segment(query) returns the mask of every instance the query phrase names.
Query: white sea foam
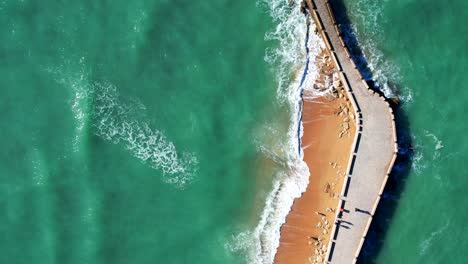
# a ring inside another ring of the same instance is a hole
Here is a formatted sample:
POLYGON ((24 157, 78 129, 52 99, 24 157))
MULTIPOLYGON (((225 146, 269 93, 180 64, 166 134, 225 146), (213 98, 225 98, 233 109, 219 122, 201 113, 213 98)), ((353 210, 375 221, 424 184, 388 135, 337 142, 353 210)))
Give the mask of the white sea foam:
POLYGON ((323 39, 314 33, 316 27, 312 20, 309 16, 310 25, 309 30, 309 37, 307 42, 308 54, 309 60, 308 61, 306 77, 303 83, 301 88, 307 91, 307 99, 311 99, 315 97, 319 97, 325 95, 323 94, 329 93, 329 89, 331 88, 331 83, 326 83, 324 87, 325 89, 324 91, 320 91, 316 89, 313 89, 313 85, 317 80, 320 74, 319 70, 319 66, 316 62, 316 57, 321 54, 321 50, 325 49, 326 47, 323 39))
MULTIPOLYGON (((424 136, 433 140, 433 144, 428 143, 421 140, 425 140, 422 138, 419 139, 412 135, 412 141, 416 141, 415 148, 420 151, 416 151, 412 157, 411 167, 415 173, 419 175, 423 175, 424 170, 429 167, 428 158, 424 155, 431 152, 432 160, 439 160, 441 157, 441 150, 444 148, 443 141, 438 138, 435 134, 427 130, 424 130, 424 136), (432 147, 434 149, 428 149, 432 147)), ((450 155, 455 155, 458 153, 450 153, 450 155)))
POLYGON ((430 131, 425 130, 425 136, 431 138, 434 142, 434 149, 432 159, 435 160, 439 159, 440 157, 440 151, 444 146, 442 140, 440 140, 435 134, 428 132, 430 131))
POLYGON ((435 134, 428 132, 430 131, 425 130, 425 136, 428 137, 429 137, 433 139, 435 145, 434 148, 435 151, 439 150, 444 147, 443 144, 443 143, 435 134))
MULTIPOLYGON (((265 39, 269 41, 275 41, 279 45, 275 48, 267 49, 265 59, 269 63, 275 67, 278 84, 278 90, 277 94, 280 100, 291 102, 292 100, 298 100, 298 91, 299 85, 307 60, 307 56, 304 45, 307 33, 307 19, 300 11, 300 4, 301 0, 260 0, 259 5, 267 9, 277 25, 275 29, 265 35, 265 39), (290 6, 290 2, 295 4, 290 6)), ((315 26, 311 21, 311 32, 308 43, 310 60, 309 69, 305 84, 311 85, 317 77, 318 73, 314 60, 319 53, 321 47, 325 47, 323 41, 316 35, 312 32, 315 26)))
POLYGON ((424 255, 427 251, 432 245, 434 240, 441 236, 449 226, 450 225, 450 221, 447 220, 444 225, 435 231, 433 232, 431 232, 431 234, 419 244, 419 250, 420 248, 419 254, 420 256, 424 255))
POLYGON ((71 108, 75 119, 77 124, 75 130, 75 136, 72 143, 74 152, 78 152, 80 147, 79 146, 82 137, 86 130, 86 126, 88 121, 88 113, 89 111, 88 106, 88 102, 86 92, 87 91, 81 88, 87 86, 87 79, 85 79, 84 74, 80 74, 78 78, 70 83, 71 88, 74 94, 73 102, 71 108))
MULTIPOLYGON (((415 153, 412 157, 411 163, 411 167, 416 174, 421 175, 423 171, 423 170, 427 168, 427 164, 425 161, 425 159, 423 153, 420 151, 416 152, 415 153)), ((419 145, 414 146, 417 148, 418 148, 422 147, 419 145)))
POLYGON ((33 148, 31 152, 31 160, 33 172, 32 173, 32 179, 35 185, 37 186, 41 186, 44 184, 47 171, 45 167, 43 158, 40 152, 37 148, 33 148))
POLYGON ((232 242, 228 244, 228 248, 233 251, 243 251, 247 253, 248 262, 257 264, 272 263, 279 245, 280 233, 280 227, 285 221, 287 215, 292 207, 294 199, 298 197, 305 189, 308 183, 308 178, 309 174, 306 164, 302 162, 291 164, 288 171, 279 174, 274 183, 272 191, 268 196, 259 223, 253 231, 246 231, 241 233, 234 237, 232 242))
POLYGON ((109 83, 93 83, 93 124, 96 134, 106 140, 116 143, 122 142, 130 152, 135 156, 148 164, 155 169, 161 169, 164 173, 166 181, 182 187, 191 180, 197 164, 197 158, 193 153, 183 152, 180 155, 176 150, 175 145, 167 139, 165 135, 160 131, 151 128, 149 124, 145 121, 139 120, 138 116, 144 113, 145 107, 138 101, 134 99, 129 102, 122 101, 115 86, 109 83))
MULTIPOLYGON (((281 148, 261 145, 259 149, 283 168, 275 176, 272 189, 268 195, 257 226, 252 230, 247 230, 236 235, 226 246, 230 251, 247 253, 247 262, 257 264, 273 263, 280 239, 280 229, 293 205, 294 199, 299 197, 306 189, 309 179, 309 170, 303 159, 299 141, 302 136, 303 130, 301 119, 302 103, 301 95, 302 89, 310 88, 320 74, 315 63, 315 58, 325 46, 323 42, 314 32, 315 26, 310 17, 306 18, 300 11, 300 0, 263 0, 259 4, 268 9, 273 19, 277 24, 274 30, 266 34, 266 39, 277 41, 279 45, 274 49, 267 50, 265 60, 275 67, 278 84, 277 93, 279 102, 289 106, 291 115, 290 124, 286 141, 279 143, 281 148), (307 19, 310 21, 308 44, 309 53, 307 54, 305 46, 307 35, 307 19), (302 77, 307 65, 306 76, 301 85, 302 77)), ((322 95, 311 89, 308 95, 317 96, 322 95)))
POLYGON ((182 188, 192 180, 198 164, 198 160, 194 153, 177 151, 175 146, 162 132, 151 127, 145 116, 145 106, 136 99, 130 99, 124 100, 117 91, 117 87, 107 82, 90 82, 85 71, 74 74, 65 73, 59 69, 47 69, 59 83, 71 89, 73 96, 71 109, 77 122, 76 133, 73 144, 73 150, 78 152, 78 144, 88 122, 96 135, 111 143, 123 145, 134 156, 153 168, 163 172, 163 180, 176 186, 182 188))

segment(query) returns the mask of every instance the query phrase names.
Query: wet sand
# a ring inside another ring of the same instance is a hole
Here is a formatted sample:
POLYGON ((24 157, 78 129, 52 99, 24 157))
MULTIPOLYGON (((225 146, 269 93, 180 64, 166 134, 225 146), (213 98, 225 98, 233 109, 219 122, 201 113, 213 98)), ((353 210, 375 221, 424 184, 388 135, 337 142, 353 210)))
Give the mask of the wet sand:
MULTIPOLYGON (((339 88, 328 95, 313 99, 307 89, 304 95, 303 119, 304 133, 302 140, 302 145, 304 152, 304 159, 310 170, 310 180, 307 189, 300 198, 296 199, 290 213, 281 229, 280 245, 275 258, 275 263, 299 264, 310 263, 324 263, 320 259, 324 258, 330 235, 335 219, 335 211, 339 201, 336 197, 341 191, 344 180, 344 176, 350 155, 356 129, 352 107, 344 91, 340 87, 339 83, 335 82, 335 86, 339 88)), ((332 75, 335 69, 327 62, 322 68, 321 78, 313 89, 320 89, 324 80, 332 75)))

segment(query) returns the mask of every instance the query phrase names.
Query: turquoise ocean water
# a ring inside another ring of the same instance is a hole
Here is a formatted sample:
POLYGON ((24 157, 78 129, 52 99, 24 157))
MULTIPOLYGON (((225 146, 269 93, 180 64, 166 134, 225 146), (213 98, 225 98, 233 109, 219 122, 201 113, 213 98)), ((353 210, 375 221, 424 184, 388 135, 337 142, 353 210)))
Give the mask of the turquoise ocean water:
MULTIPOLYGON (((274 255, 280 226, 294 198, 305 187, 307 175, 297 153, 297 78, 294 74, 304 67, 305 19, 289 1, 177 1, 155 0, 119 1, 7 1, 0 1, 0 210, 0 263, 269 263, 274 255)), ((368 72, 388 94, 397 93, 402 97, 401 115, 407 120, 403 136, 417 148, 407 169, 401 164, 399 188, 386 192, 391 213, 385 214, 385 203, 379 210, 381 219, 372 230, 376 242, 367 246, 362 261, 374 263, 459 263, 466 257, 464 236, 468 215, 463 205, 466 166, 463 161, 468 149, 462 138, 466 126, 464 122, 464 100, 468 95, 463 89, 467 39, 463 34, 467 5, 461 0, 448 5, 438 1, 346 1, 342 4, 351 24, 348 28, 357 38, 370 68, 368 72)))
POLYGON ((279 109, 271 103, 276 97, 276 85, 271 66, 264 60, 265 50, 273 44, 264 40, 265 33, 273 27, 270 15, 253 1, 149 1, 0 1, 0 48, 1 126, 0 205, 2 216, 0 222, 0 263, 238 263, 244 261, 244 257, 227 249, 226 244, 236 234, 256 225, 256 213, 264 204, 256 205, 258 190, 268 191, 271 179, 258 173, 262 164, 260 146, 263 139, 261 132, 269 120, 282 118, 279 109))

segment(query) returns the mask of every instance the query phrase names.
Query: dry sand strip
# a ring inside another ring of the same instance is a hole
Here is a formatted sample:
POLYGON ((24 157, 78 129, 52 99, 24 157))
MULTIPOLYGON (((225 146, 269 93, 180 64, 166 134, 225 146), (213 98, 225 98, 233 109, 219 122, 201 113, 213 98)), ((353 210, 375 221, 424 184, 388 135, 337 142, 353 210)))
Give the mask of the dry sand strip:
POLYGON ((306 87, 304 98, 303 116, 304 134, 302 140, 304 159, 308 166, 310 171, 309 185, 300 198, 296 199, 284 225, 281 229, 280 244, 275 259, 275 263, 295 264, 323 262, 327 254, 327 250, 336 216, 336 209, 340 202, 337 198, 341 193, 356 133, 356 116, 342 81, 336 80, 330 93, 320 98, 313 98, 314 90, 325 90, 325 78, 330 79, 338 71, 328 51, 324 50, 321 55, 316 58, 316 62, 320 69, 320 76, 313 87, 306 87))

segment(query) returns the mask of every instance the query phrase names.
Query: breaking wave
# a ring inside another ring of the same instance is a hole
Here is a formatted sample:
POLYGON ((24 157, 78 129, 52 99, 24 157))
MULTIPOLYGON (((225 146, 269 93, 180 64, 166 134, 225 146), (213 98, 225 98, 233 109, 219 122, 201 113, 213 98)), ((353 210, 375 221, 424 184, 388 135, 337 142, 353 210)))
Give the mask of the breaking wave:
MULTIPOLYGON (((315 62, 316 57, 326 45, 314 32, 315 26, 309 15, 304 15, 300 10, 301 0, 262 0, 259 4, 262 8, 266 8, 277 25, 274 30, 265 35, 266 40, 278 42, 277 48, 267 49, 265 59, 269 63, 274 67, 278 85, 277 92, 278 101, 290 108, 290 122, 285 142, 277 143, 281 146, 259 146, 259 150, 280 166, 281 170, 276 173, 272 189, 268 195, 257 226, 252 230, 247 230, 236 235, 226 246, 230 251, 246 253, 248 263, 262 264, 267 263, 273 263, 280 239, 280 229, 292 207, 295 198, 299 197, 306 190, 309 180, 309 170, 302 156, 301 140, 303 128, 302 123, 302 97, 305 87, 312 87, 319 75, 319 71, 315 62)), ((308 96, 321 96, 325 91, 308 91, 308 96)))
POLYGON ((302 76, 305 76, 304 82, 304 86, 311 86, 317 78, 319 73, 314 61, 315 56, 319 55, 321 48, 326 47, 321 39, 314 34, 310 34, 312 37, 308 39, 307 44, 309 49, 307 53, 304 46, 306 41, 308 30, 307 25, 310 21, 311 33, 315 27, 311 19, 300 12, 300 6, 301 0, 260 0, 259 4, 262 8, 266 8, 277 25, 275 29, 265 34, 265 40, 278 43, 277 47, 266 49, 265 61, 274 66, 278 84, 277 94, 279 99, 283 102, 291 103, 300 99, 300 95, 298 92, 302 76), (307 74, 302 75, 306 67, 307 64, 307 74), (306 55, 309 55, 310 61, 306 55))

